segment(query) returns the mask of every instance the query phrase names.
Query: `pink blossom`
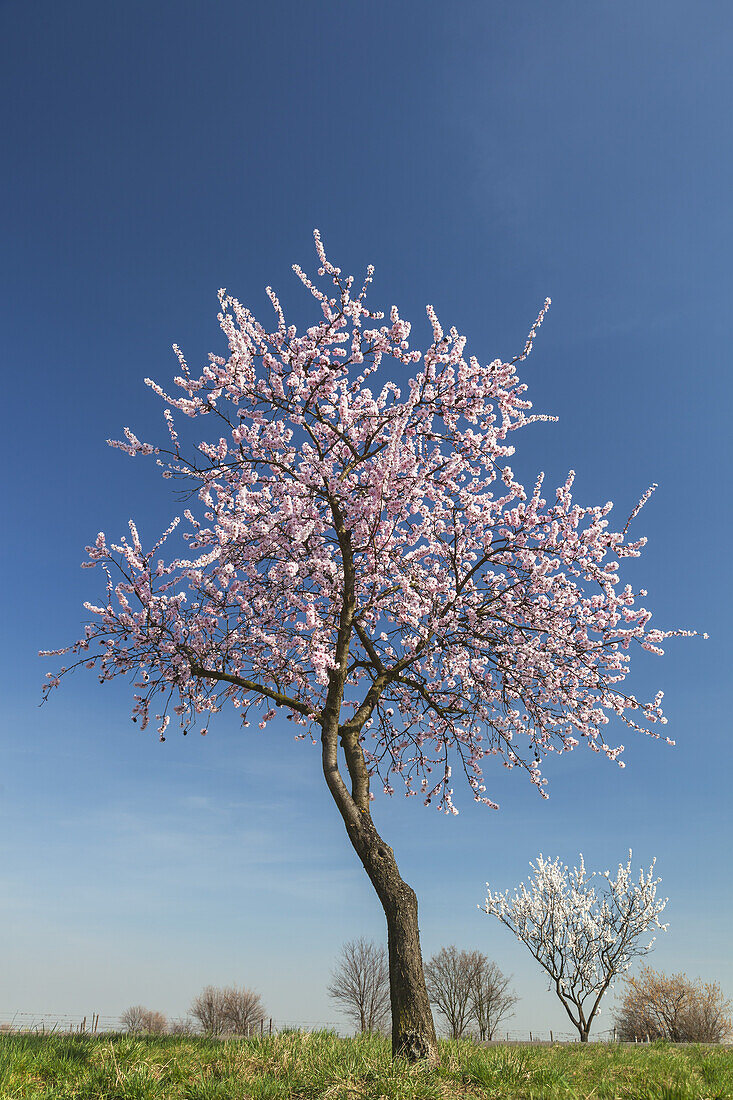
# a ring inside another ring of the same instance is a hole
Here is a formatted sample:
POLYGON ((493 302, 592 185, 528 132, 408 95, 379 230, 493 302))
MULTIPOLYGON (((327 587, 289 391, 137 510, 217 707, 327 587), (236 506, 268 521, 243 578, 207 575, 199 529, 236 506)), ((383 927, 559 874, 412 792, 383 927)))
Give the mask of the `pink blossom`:
MULTIPOLYGON (((643 703, 622 691, 634 644, 660 655, 667 638, 693 635, 695 631, 653 629, 641 592, 619 582, 619 560, 640 554, 645 540, 626 541, 627 530, 656 486, 645 492, 620 533, 609 529, 610 503, 583 506, 572 499, 574 473, 545 498, 541 473, 528 494, 510 467, 512 432, 552 417, 535 413, 516 370, 527 357, 550 304, 546 299, 519 357, 482 364, 455 328, 445 328, 429 305, 427 347, 411 348, 412 327, 393 306, 386 314, 365 304, 374 269, 359 284, 329 263, 318 232, 319 283, 294 268, 316 305, 316 319, 303 333, 287 323, 278 296, 268 287, 275 327, 268 331, 238 299, 220 290, 220 322, 228 355, 211 355, 197 375, 174 345, 179 370, 170 393, 146 379, 163 403, 169 447, 142 443, 129 427, 114 445, 131 455, 155 454, 163 472, 192 502, 185 512, 186 528, 166 560, 158 555, 175 533, 177 518, 149 551, 131 520, 130 536, 110 545, 100 532, 84 566, 101 567, 106 579, 81 641, 45 656, 72 652, 105 682, 120 674, 134 677, 133 718, 145 727, 157 699, 163 703, 162 738, 170 703, 184 729, 233 703, 245 724, 250 709, 267 711, 258 724, 263 730, 278 709, 309 731, 319 726, 336 697, 339 720, 357 731, 369 771, 391 792, 394 776, 453 813, 450 767, 463 773, 475 798, 490 806, 481 771, 486 756, 524 770, 541 795, 547 797, 539 763, 548 752, 572 751, 580 742, 616 761, 623 747, 608 745, 604 728, 613 717, 633 731, 658 737, 662 697, 643 703), (212 437, 185 439, 181 419, 209 431, 212 437)), ((43 695, 59 682, 51 673, 43 695)))

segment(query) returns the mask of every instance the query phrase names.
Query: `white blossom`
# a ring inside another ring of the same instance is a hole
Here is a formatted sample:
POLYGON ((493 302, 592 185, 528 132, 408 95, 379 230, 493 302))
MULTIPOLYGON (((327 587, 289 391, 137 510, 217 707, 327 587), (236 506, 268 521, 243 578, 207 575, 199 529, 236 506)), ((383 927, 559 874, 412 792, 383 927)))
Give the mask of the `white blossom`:
POLYGON ((496 916, 525 944, 550 977, 551 984, 584 1042, 602 998, 615 976, 627 969, 632 959, 647 954, 655 941, 640 946, 637 941, 652 926, 666 931, 658 919, 668 899, 656 900, 656 890, 660 879, 653 879, 654 859, 646 875, 642 870, 636 883, 631 878, 631 849, 627 865, 620 864, 615 878, 607 871, 598 875, 603 882, 603 893, 597 893, 591 881, 597 872, 587 876, 582 854, 578 867, 572 869, 538 855, 528 887, 522 882, 511 898, 508 892, 493 894, 487 882, 487 899, 481 911, 496 916))

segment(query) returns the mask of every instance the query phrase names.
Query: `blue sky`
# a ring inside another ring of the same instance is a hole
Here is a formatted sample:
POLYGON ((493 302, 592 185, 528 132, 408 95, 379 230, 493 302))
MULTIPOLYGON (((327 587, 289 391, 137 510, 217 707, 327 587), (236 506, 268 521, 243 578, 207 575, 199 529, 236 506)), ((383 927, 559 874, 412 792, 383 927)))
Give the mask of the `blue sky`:
POLYGON ((469 349, 485 361, 517 354, 545 296, 554 301, 524 373, 536 409, 561 417, 518 434, 515 468, 528 479, 540 468, 554 485, 573 467, 580 502, 614 501, 623 520, 652 481, 660 485, 634 528, 650 538, 643 558, 627 562, 626 579, 647 589, 657 625, 707 630, 711 638, 671 641, 664 659, 638 654, 631 689, 648 698, 661 688, 675 746, 626 736, 626 770, 580 750, 548 765, 550 800, 545 802, 521 775, 488 769, 488 792, 502 804, 497 813, 458 797, 459 817, 446 818, 412 800, 378 798, 374 816, 418 894, 425 955, 445 944, 482 948, 512 975, 521 1000, 511 1029, 567 1029, 564 1012, 510 933, 478 911, 486 880, 501 888, 520 882, 537 852, 605 870, 633 848, 636 867, 656 856, 671 929, 659 938, 651 964, 733 986, 727 918, 733 904, 730 868, 730 357, 733 11, 726 2, 506 3, 191 3, 6 2, 0 8, 2 119, 2 344, 6 412, 2 441, 6 488, 0 791, 0 929, 13 948, 0 980, 0 1021, 18 1011, 116 1015, 134 1001, 180 1016, 203 984, 237 981, 256 987, 276 1020, 339 1021, 326 995, 329 968, 343 940, 362 934, 383 939, 382 913, 324 788, 317 749, 272 726, 261 737, 222 714, 207 739, 143 734, 129 722, 129 689, 78 674, 39 710, 44 663, 35 654, 77 638, 83 600, 96 596, 95 575, 79 569, 84 547, 100 529, 117 536, 133 515, 148 538, 164 528, 177 507, 153 468, 104 446, 127 423, 146 439, 162 431, 161 408, 141 380, 172 377, 174 340, 192 363, 222 348, 215 291, 222 285, 265 317, 269 283, 298 322, 313 316, 290 264, 315 268, 311 231, 318 225, 332 260, 358 274, 375 263, 373 302, 399 308, 427 340, 426 301, 469 337, 469 349))

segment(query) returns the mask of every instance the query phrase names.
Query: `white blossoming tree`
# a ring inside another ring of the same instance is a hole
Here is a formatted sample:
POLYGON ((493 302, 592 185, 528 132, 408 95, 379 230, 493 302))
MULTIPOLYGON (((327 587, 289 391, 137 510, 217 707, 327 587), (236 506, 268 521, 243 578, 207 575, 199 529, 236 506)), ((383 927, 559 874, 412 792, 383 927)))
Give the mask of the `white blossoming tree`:
POLYGON ((637 883, 631 881, 631 849, 626 866, 620 864, 614 880, 608 871, 598 877, 606 878, 607 889, 600 897, 590 881, 596 874, 587 875, 581 853, 579 867, 571 869, 539 855, 528 886, 521 884, 510 899, 509 892, 492 894, 488 882, 486 904, 478 907, 489 915, 495 915, 523 942, 550 977, 551 983, 574 1026, 578 1029, 581 1042, 587 1042, 590 1028, 603 996, 615 977, 627 969, 634 958, 646 955, 655 941, 643 946, 637 942, 651 926, 666 930, 658 919, 668 899, 656 900, 656 888, 661 879, 653 879, 654 859, 646 876, 642 870, 637 883))

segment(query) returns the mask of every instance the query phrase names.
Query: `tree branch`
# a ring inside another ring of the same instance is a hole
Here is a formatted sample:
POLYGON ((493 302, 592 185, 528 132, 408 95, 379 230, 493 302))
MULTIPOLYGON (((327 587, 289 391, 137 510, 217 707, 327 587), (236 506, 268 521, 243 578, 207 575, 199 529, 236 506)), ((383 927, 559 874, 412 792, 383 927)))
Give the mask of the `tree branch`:
POLYGON ((227 682, 246 690, 258 693, 272 700, 281 706, 285 706, 317 721, 321 718, 319 713, 314 711, 305 703, 290 697, 281 692, 266 687, 238 676, 221 671, 206 669, 194 662, 190 662, 191 672, 196 676, 201 678, 227 682))

